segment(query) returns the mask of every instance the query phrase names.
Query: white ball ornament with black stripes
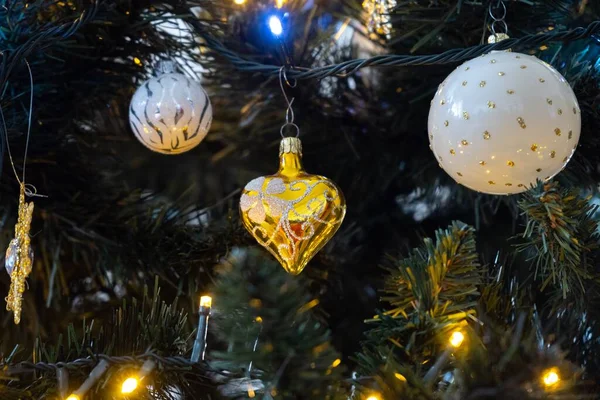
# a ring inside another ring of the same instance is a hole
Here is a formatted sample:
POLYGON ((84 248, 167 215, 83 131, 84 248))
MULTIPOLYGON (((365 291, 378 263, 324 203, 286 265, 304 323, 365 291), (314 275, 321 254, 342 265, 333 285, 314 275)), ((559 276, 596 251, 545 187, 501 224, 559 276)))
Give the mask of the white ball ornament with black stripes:
POLYGON ((492 194, 513 194, 525 191, 538 179, 545 181, 559 173, 566 165, 574 153, 580 136, 581 122, 580 110, 577 99, 568 83, 561 74, 548 64, 533 56, 507 51, 489 53, 464 63, 451 73, 439 87, 432 102, 428 120, 430 146, 441 167, 457 182, 476 191, 492 194))
POLYGON ((137 139, 151 150, 164 154, 179 154, 190 150, 197 146, 206 136, 212 121, 212 107, 208 96, 200 84, 182 74, 174 72, 172 64, 166 63, 161 66, 163 73, 146 81, 137 89, 130 103, 129 114, 130 125, 137 139))

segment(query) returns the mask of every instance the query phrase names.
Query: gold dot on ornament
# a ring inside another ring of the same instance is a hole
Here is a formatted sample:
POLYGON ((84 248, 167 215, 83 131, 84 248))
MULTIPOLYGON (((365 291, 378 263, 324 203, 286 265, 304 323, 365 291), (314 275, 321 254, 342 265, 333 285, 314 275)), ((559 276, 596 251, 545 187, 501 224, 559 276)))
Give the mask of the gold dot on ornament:
POLYGON ((559 128, 555 128, 555 129, 554 131, 557 136, 561 136, 561 130, 559 128))
POLYGON ((489 61, 491 62, 490 63, 494 64, 497 62, 495 61, 497 60, 493 59, 489 61))
POLYGON ((568 158, 566 155, 563 160, 563 162, 567 162, 568 158))
POLYGON ((512 161, 507 161, 507 166, 512 167, 514 167, 515 163, 512 161))
POLYGON ((496 107, 495 103, 492 101, 488 101, 487 106, 489 107, 487 108, 494 109, 496 107))
POLYGON ((466 86, 468 82, 467 81, 463 81, 462 84, 462 86, 466 86))
POLYGON ((465 111, 463 113, 463 117, 465 120, 469 120, 469 113, 465 111))
POLYGON ((498 75, 501 76, 505 76, 505 72, 498 72, 498 75))
POLYGON ((521 65, 520 67, 521 69, 525 69, 528 67, 525 65, 521 65))
POLYGON ((518 59, 522 58, 518 55, 515 57, 518 59))
POLYGON ((524 185, 523 184, 519 184, 516 186, 520 187, 524 187, 524 185))
POLYGON ((456 153, 454 149, 450 149, 450 151, 449 151, 451 155, 455 155, 456 153))
POLYGON ((576 107, 573 107, 573 113, 576 114, 577 112, 576 107))
POLYGON ((571 139, 573 134, 572 130, 570 130, 568 134, 568 139, 571 139))
POLYGON ((487 81, 481 81, 479 85, 479 86, 483 88, 484 86, 485 88, 486 82, 487 81))
POLYGON ((483 161, 479 161, 479 165, 484 166, 486 165, 486 162, 482 160, 483 161))
POLYGON ((469 142, 466 140, 464 138, 461 142, 462 145, 465 146, 469 145, 469 142))
POLYGON ((439 161, 442 162, 443 160, 442 156, 439 156, 439 161))
POLYGON ((445 101, 443 98, 440 102, 441 105, 445 105, 445 101))
POLYGON ((489 182, 488 180, 488 184, 491 185, 495 185, 495 182, 490 180, 489 182))
POLYGON ((461 177, 463 176, 463 174, 459 172, 457 172, 457 175, 461 177))
POLYGON ((531 150, 535 152, 538 148, 537 144, 532 144, 531 146, 531 150))
POLYGON ((433 140, 433 136, 431 133, 429 136, 430 141, 431 140, 433 140))
POLYGON ((465 71, 468 71, 470 68, 471 67, 467 67, 466 66, 465 71))
POLYGON ((556 154, 556 153, 553 149, 550 153, 550 157, 553 158, 555 158, 556 154))
POLYGON ((537 168, 536 171, 536 172, 540 172, 543 170, 541 168, 537 168))
POLYGON ((448 127, 449 123, 449 121, 447 120, 444 121, 444 126, 448 127))
POLYGON ((505 183, 505 186, 509 186, 508 187, 512 186, 512 183, 505 183))
POLYGON ((546 181, 550 179, 550 176, 547 176, 543 179, 546 181))
POLYGON ((507 94, 511 95, 515 93, 515 91, 510 89, 508 91, 507 89, 507 94))
POLYGON ((546 99, 546 100, 549 105, 552 105, 553 103, 553 101, 549 98, 546 99))
POLYGON ((526 129, 526 125, 524 119, 522 117, 518 117, 517 120, 517 121, 522 129, 526 129))
POLYGON ((485 140, 489 140, 491 137, 490 133, 487 131, 486 130, 483 134, 484 141, 485 140))
POLYGON ((542 83, 546 82, 545 81, 545 79, 541 78, 539 78, 539 82, 542 83))
POLYGON ((561 115, 562 115, 563 112, 562 109, 558 109, 558 114, 561 115))

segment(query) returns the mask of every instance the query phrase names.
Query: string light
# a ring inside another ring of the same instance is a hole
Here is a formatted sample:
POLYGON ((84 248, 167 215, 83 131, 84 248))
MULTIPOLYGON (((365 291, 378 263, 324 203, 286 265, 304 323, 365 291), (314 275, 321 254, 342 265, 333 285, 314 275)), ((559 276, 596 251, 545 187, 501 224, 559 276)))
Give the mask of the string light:
POLYGON ((268 24, 271 31, 273 35, 278 36, 280 36, 283 32, 283 27, 280 18, 274 15, 269 18, 268 24))
POLYGON ((80 397, 75 394, 73 394, 69 395, 66 399, 67 400, 80 400, 80 397))
POLYGON ((246 0, 234 0, 234 3, 238 5, 240 5, 244 4, 246 0))
POLYGON ((377 394, 372 394, 368 396, 366 400, 382 400, 380 396, 377 394))
POLYGON ((200 296, 199 315, 199 319, 197 332, 193 347, 192 354, 190 358, 191 362, 197 362, 204 359, 206 346, 206 340, 208 328, 208 323, 211 312, 212 303, 212 299, 209 295, 200 296))
POLYGON ((133 377, 128 377, 123 383, 121 389, 121 393, 123 394, 127 394, 131 393, 135 391, 138 385, 138 379, 133 377))
POLYGON ((201 296, 200 301, 200 307, 205 307, 210 308, 212 305, 212 299, 210 296, 204 295, 206 296, 201 296))
POLYGON ((560 377, 555 367, 547 370, 543 372, 542 380, 545 386, 549 388, 555 385, 560 381, 560 377))
POLYGON ((465 338, 463 333, 459 331, 454 331, 450 337, 449 342, 454 348, 457 348, 461 346, 465 338))
POLYGON ((279 9, 281 9, 283 6, 285 2, 285 0, 276 0, 276 7, 279 9))

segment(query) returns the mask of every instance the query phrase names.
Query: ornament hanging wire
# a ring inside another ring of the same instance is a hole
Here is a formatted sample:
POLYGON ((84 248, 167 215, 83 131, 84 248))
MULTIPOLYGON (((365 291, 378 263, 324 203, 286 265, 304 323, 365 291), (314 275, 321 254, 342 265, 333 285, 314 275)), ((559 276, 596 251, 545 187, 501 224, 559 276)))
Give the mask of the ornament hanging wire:
POLYGON ((32 73, 30 65, 26 59, 24 61, 28 70, 30 81, 30 101, 28 115, 28 123, 25 149, 23 158, 22 177, 21 179, 19 178, 12 155, 8 138, 8 131, 3 111, 0 106, 0 117, 2 121, 2 126, 3 130, 10 162, 12 169, 19 184, 24 186, 25 194, 29 197, 48 197, 37 193, 37 189, 34 185, 25 183, 26 171, 26 166, 32 121, 33 97, 34 86, 32 73))
POLYGON ((498 34, 508 34, 508 27, 505 21, 505 18, 507 14, 507 9, 505 4, 503 0, 498 0, 495 2, 491 2, 488 10, 489 14, 493 21, 490 27, 490 30, 494 36, 498 34), (498 32, 496 28, 496 24, 499 24, 502 29, 502 32, 498 32))
POLYGON ((282 125, 280 129, 280 133, 282 137, 286 137, 284 134, 284 130, 288 127, 292 127, 295 129, 296 133, 295 137, 299 137, 300 131, 298 126, 294 122, 294 112, 292 106, 295 99, 292 96, 291 101, 287 96, 284 85, 284 81, 291 88, 295 88, 297 84, 297 80, 293 80, 293 84, 288 80, 285 69, 282 65, 279 71, 279 81, 281 90, 287 104, 287 107, 285 115, 285 124, 282 125))

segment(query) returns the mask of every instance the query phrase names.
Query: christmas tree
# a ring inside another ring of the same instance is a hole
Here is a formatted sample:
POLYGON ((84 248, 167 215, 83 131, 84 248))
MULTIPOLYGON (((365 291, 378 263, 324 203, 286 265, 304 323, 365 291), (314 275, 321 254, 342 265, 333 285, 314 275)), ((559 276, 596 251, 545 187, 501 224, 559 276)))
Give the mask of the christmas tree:
POLYGON ((7 249, 0 279, 2 296, 0 344, 0 399, 305 399, 382 400, 585 399, 600 398, 600 245, 599 225, 600 140, 600 2, 581 0, 396 1, 392 0, 5 0, 0 8, 0 127, 2 152, 1 244, 7 249))

